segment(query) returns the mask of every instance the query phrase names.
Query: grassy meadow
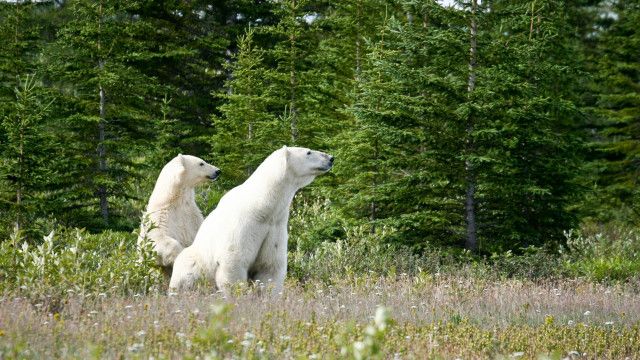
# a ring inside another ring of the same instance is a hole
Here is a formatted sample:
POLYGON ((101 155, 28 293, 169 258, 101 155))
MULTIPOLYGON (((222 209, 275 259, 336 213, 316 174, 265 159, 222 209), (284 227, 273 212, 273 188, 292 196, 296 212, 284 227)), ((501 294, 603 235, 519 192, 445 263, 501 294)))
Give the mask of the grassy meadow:
POLYGON ((544 281, 500 280, 422 274, 416 276, 400 275, 395 277, 367 276, 343 279, 332 284, 290 281, 282 295, 259 294, 259 289, 239 289, 235 295, 227 298, 220 294, 203 291, 184 294, 167 294, 160 292, 144 295, 69 292, 61 302, 46 296, 38 300, 17 294, 4 294, 0 300, 0 354, 2 358, 208 358, 257 358, 280 359, 321 358, 447 359, 502 358, 610 358, 614 359, 635 358, 640 352, 640 306, 636 289, 628 285, 602 285, 576 280, 544 281))
POLYGON ((557 250, 529 248, 518 255, 510 253, 481 257, 464 252, 447 252, 441 248, 427 249, 419 256, 408 249, 376 242, 378 235, 359 229, 348 231, 342 240, 310 246, 311 223, 303 221, 321 208, 313 203, 292 213, 292 234, 287 284, 282 294, 273 294, 259 287, 237 288, 229 298, 204 286, 192 293, 170 294, 159 270, 153 266, 153 255, 148 244, 136 245, 136 233, 106 232, 94 235, 78 229, 57 229, 38 244, 23 243, 17 235, 0 244, 0 359, 76 358, 175 359, 329 359, 338 358, 361 359, 476 359, 482 358, 561 359, 634 359, 640 354, 640 283, 638 275, 638 231, 584 227, 579 231, 567 233, 567 245, 557 250))

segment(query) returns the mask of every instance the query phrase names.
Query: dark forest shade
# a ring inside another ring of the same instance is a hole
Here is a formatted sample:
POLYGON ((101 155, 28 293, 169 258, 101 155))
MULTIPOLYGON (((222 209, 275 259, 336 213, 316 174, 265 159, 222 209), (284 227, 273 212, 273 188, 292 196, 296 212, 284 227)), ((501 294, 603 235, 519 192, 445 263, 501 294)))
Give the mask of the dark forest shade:
POLYGON ((16 224, 32 237, 54 223, 91 229, 134 229, 160 167, 179 152, 201 156, 224 170, 217 188, 207 195, 210 209, 223 191, 243 181, 266 155, 284 144, 312 147, 336 154, 335 172, 307 190, 331 200, 331 210, 339 219, 326 233, 341 234, 344 226, 362 225, 385 240, 420 248, 432 244, 492 252, 562 242, 562 232, 575 226, 579 218, 637 221, 638 128, 639 110, 637 25, 640 8, 624 0, 609 8, 606 1, 482 1, 473 12, 471 2, 446 8, 433 1, 348 0, 333 3, 307 0, 206 2, 162 1, 145 2, 77 0, 73 1, 0 3, 0 155, 0 212, 0 233, 4 238, 16 224))

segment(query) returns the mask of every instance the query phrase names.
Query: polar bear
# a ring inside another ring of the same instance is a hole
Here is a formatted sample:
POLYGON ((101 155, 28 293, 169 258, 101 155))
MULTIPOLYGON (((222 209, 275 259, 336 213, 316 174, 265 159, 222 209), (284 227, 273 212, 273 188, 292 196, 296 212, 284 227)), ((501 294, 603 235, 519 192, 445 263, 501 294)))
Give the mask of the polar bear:
POLYGON ((315 177, 332 169, 334 159, 331 155, 305 148, 285 146, 269 155, 244 183, 234 188, 222 197, 217 207, 204 221, 197 234, 193 244, 178 255, 174 264, 173 273, 169 285, 170 289, 182 290, 192 288, 198 279, 205 278, 218 288, 226 291, 227 285, 238 283, 245 283, 249 280, 273 284, 273 291, 278 292, 282 289, 286 275, 288 235, 287 228, 290 205, 295 194, 298 190, 312 182, 315 177))
POLYGON ((191 245, 199 227, 203 221, 203 216, 195 201, 195 186, 208 180, 215 180, 220 174, 220 169, 207 163, 198 157, 179 154, 165 165, 159 175, 145 211, 138 240, 139 244, 145 237, 150 240, 158 256, 157 261, 168 278, 171 271, 171 267, 175 259, 184 248, 191 245))

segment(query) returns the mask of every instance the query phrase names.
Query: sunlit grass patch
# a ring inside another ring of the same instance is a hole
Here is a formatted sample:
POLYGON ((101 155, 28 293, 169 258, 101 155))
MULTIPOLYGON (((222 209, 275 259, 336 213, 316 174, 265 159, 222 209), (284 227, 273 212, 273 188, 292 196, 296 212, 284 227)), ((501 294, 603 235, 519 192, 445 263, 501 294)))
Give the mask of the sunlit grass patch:
POLYGON ((321 282, 307 282, 304 286, 289 280, 282 296, 261 294, 259 289, 247 288, 228 298, 219 293, 200 291, 170 296, 158 293, 135 296, 116 294, 67 294, 58 312, 29 298, 7 293, 0 299, 0 350, 5 358, 97 358, 101 357, 154 358, 399 358, 405 359, 513 357, 524 358, 577 356, 591 358, 623 358, 640 352, 640 306, 636 290, 625 285, 607 286, 577 281, 543 282, 538 283, 518 280, 492 281, 468 278, 438 276, 434 277, 414 276, 391 278, 362 276, 327 285, 321 282))

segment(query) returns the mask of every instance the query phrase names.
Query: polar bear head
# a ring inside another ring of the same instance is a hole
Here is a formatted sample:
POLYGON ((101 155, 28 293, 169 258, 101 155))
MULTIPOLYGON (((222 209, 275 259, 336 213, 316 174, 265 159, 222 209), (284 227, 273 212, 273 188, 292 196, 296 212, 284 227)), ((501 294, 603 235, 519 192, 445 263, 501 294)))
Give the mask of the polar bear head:
POLYGON ((203 160, 195 156, 178 154, 170 163, 174 162, 173 166, 175 166, 175 174, 179 179, 180 184, 187 187, 192 187, 208 180, 215 180, 221 173, 220 169, 207 163, 203 160))
POLYGON ((220 170, 216 167, 195 156, 179 154, 167 163, 161 171, 156 182, 154 189, 150 198, 148 208, 152 208, 165 205, 172 202, 178 197, 184 195, 186 190, 192 193, 195 186, 208 180, 215 180, 220 174, 220 170))
POLYGON ((207 163, 203 160, 195 156, 179 154, 166 164, 163 168, 158 178, 156 187, 162 191, 171 191, 168 189, 181 188, 191 188, 208 180, 215 180, 220 174, 220 169, 207 163))
POLYGON ((328 171, 333 167, 334 157, 328 154, 306 148, 296 147, 289 147, 285 146, 280 150, 286 160, 287 172, 298 178, 301 185, 301 187, 309 184, 315 177, 328 171))

